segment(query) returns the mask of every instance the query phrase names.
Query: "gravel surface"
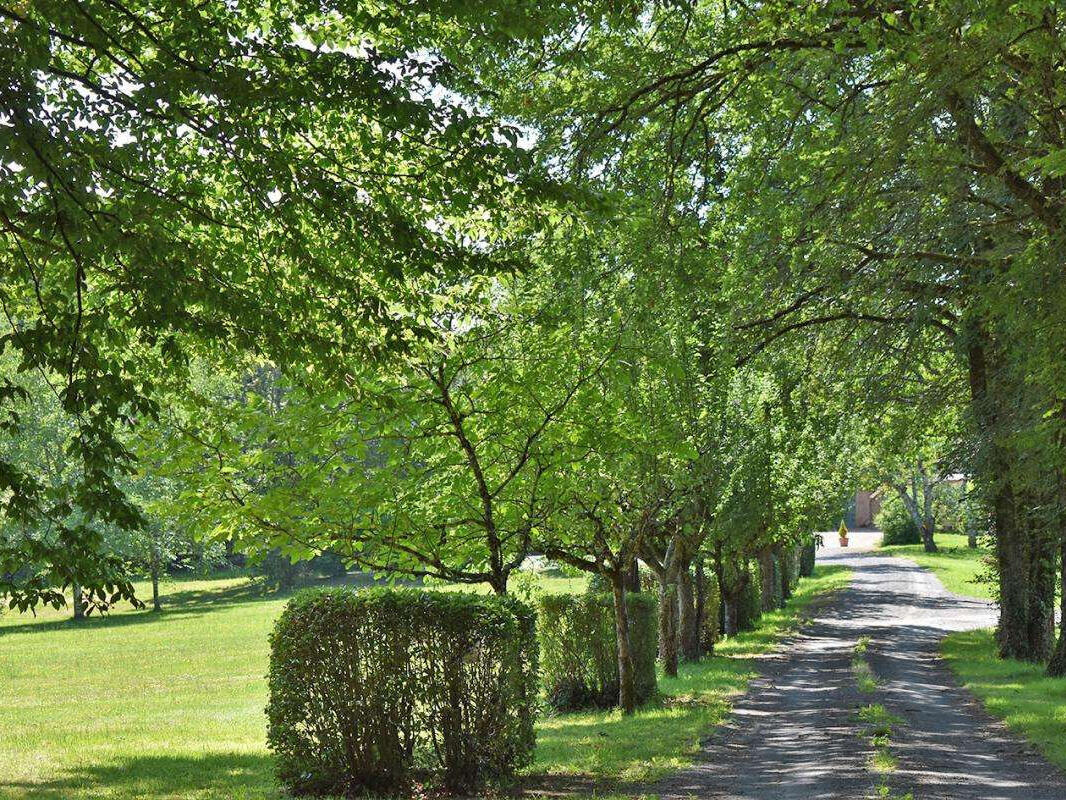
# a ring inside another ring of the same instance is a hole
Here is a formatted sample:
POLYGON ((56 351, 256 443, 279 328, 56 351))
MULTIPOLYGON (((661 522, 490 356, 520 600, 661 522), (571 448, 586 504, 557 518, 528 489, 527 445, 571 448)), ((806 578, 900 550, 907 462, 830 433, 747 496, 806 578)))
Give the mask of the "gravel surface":
POLYGON ((1066 800, 1066 776, 986 714, 968 693, 960 689, 938 654, 940 641, 948 632, 994 626, 996 614, 990 603, 952 595, 933 574, 907 560, 860 550, 870 544, 860 538, 859 551, 834 548, 821 551, 820 563, 847 565, 854 571, 851 585, 815 611, 815 619, 774 657, 766 659, 761 676, 735 705, 731 721, 708 739, 695 764, 647 790, 665 797, 704 797, 734 800, 853 800, 876 797, 883 782, 896 798, 910 792, 918 800, 1066 800), (881 703, 902 722, 893 727, 890 750, 900 765, 884 779, 869 768, 873 747, 855 713, 869 703, 881 703), (866 658, 881 684, 875 692, 859 693, 851 665, 856 643, 866 635, 870 640, 866 658))

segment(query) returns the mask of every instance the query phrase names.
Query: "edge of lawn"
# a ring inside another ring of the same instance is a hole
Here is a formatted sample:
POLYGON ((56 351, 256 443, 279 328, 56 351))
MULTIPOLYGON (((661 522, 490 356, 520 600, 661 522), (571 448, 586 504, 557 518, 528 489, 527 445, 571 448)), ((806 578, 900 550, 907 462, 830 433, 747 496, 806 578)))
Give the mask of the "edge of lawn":
POLYGON ((534 764, 525 772, 533 781, 564 777, 592 781, 605 787, 625 783, 649 782, 691 763, 703 739, 726 718, 731 708, 731 699, 745 691, 752 679, 758 676, 758 657, 776 649, 783 639, 802 624, 812 603, 848 585, 852 573, 847 567, 817 565, 814 577, 802 579, 784 609, 763 614, 756 629, 716 643, 714 654, 696 662, 681 664, 676 679, 659 675, 659 697, 628 718, 616 710, 560 714, 542 717, 537 726, 537 746, 534 764))

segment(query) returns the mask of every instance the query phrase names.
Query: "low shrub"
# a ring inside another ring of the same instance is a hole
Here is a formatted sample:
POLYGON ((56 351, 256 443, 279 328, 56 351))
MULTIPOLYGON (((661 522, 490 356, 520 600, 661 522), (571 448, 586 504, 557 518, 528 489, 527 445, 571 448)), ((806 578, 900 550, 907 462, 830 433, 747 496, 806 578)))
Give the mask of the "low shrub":
POLYGON ((917 544, 921 542, 921 532, 899 498, 895 496, 887 496, 875 521, 883 535, 882 544, 890 545, 917 544))
POLYGON ((719 622, 721 601, 717 581, 713 573, 709 571, 704 574, 703 581, 703 586, 705 607, 700 634, 701 652, 706 653, 711 653, 720 635, 719 622))
POLYGON ((758 564, 753 562, 751 569, 751 576, 740 596, 737 609, 737 626, 739 631, 753 630, 757 625, 761 617, 762 612, 761 581, 760 577, 761 573, 758 564))
MULTIPOLYGON (((619 686, 613 600, 612 595, 601 593, 544 595, 539 598, 537 632, 541 654, 541 674, 548 704, 557 711, 565 711, 593 707, 605 708, 617 705, 619 686)), ((655 664, 657 648, 657 602, 651 595, 627 593, 627 605, 630 621, 630 639, 634 663, 634 679, 637 702, 644 703, 655 694, 657 687, 655 664)))
POLYGON ((802 547, 800 552, 799 567, 799 575, 802 577, 813 577, 816 561, 817 548, 820 543, 821 537, 817 535, 812 535, 802 547))
POLYGON ((268 718, 268 743, 276 755, 278 779, 294 794, 396 794, 419 780, 452 792, 469 792, 489 783, 506 780, 531 761, 534 743, 534 708, 536 700, 537 652, 533 611, 513 598, 377 587, 354 592, 345 588, 302 591, 289 602, 271 634, 268 718))

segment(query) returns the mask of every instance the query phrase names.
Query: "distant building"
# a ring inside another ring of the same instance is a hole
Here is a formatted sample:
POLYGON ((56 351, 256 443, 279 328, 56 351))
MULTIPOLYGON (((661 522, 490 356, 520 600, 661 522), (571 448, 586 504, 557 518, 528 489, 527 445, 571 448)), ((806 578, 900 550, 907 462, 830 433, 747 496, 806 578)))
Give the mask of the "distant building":
POLYGON ((880 490, 869 491, 859 490, 851 500, 845 518, 845 524, 850 528, 867 528, 874 527, 876 517, 881 507, 881 499, 880 490))

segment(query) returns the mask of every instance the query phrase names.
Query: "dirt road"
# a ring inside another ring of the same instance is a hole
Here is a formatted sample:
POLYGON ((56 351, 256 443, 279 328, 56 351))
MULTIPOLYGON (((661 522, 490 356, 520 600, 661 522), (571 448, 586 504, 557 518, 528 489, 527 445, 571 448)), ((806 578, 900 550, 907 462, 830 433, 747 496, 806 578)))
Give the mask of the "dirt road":
MULTIPOLYGON (((712 736, 695 765, 650 789, 665 797, 702 797, 741 800, 851 800, 876 797, 883 783, 894 798, 910 793, 918 800, 1066 800, 1066 777, 982 711, 968 693, 959 688, 938 654, 940 640, 949 632, 995 625, 995 611, 989 604, 949 594, 934 575, 903 559, 833 548, 819 554, 821 563, 846 565, 854 571, 851 585, 818 610, 815 619, 776 657, 767 661, 764 674, 736 704, 731 723, 712 736), (869 767, 874 748, 857 715, 859 708, 879 702, 901 721, 893 727, 889 748, 899 767, 884 778, 869 767), (866 658, 881 684, 875 692, 860 693, 851 664, 859 638, 870 637, 866 658)), ((869 543, 859 536, 859 548, 869 543)))

